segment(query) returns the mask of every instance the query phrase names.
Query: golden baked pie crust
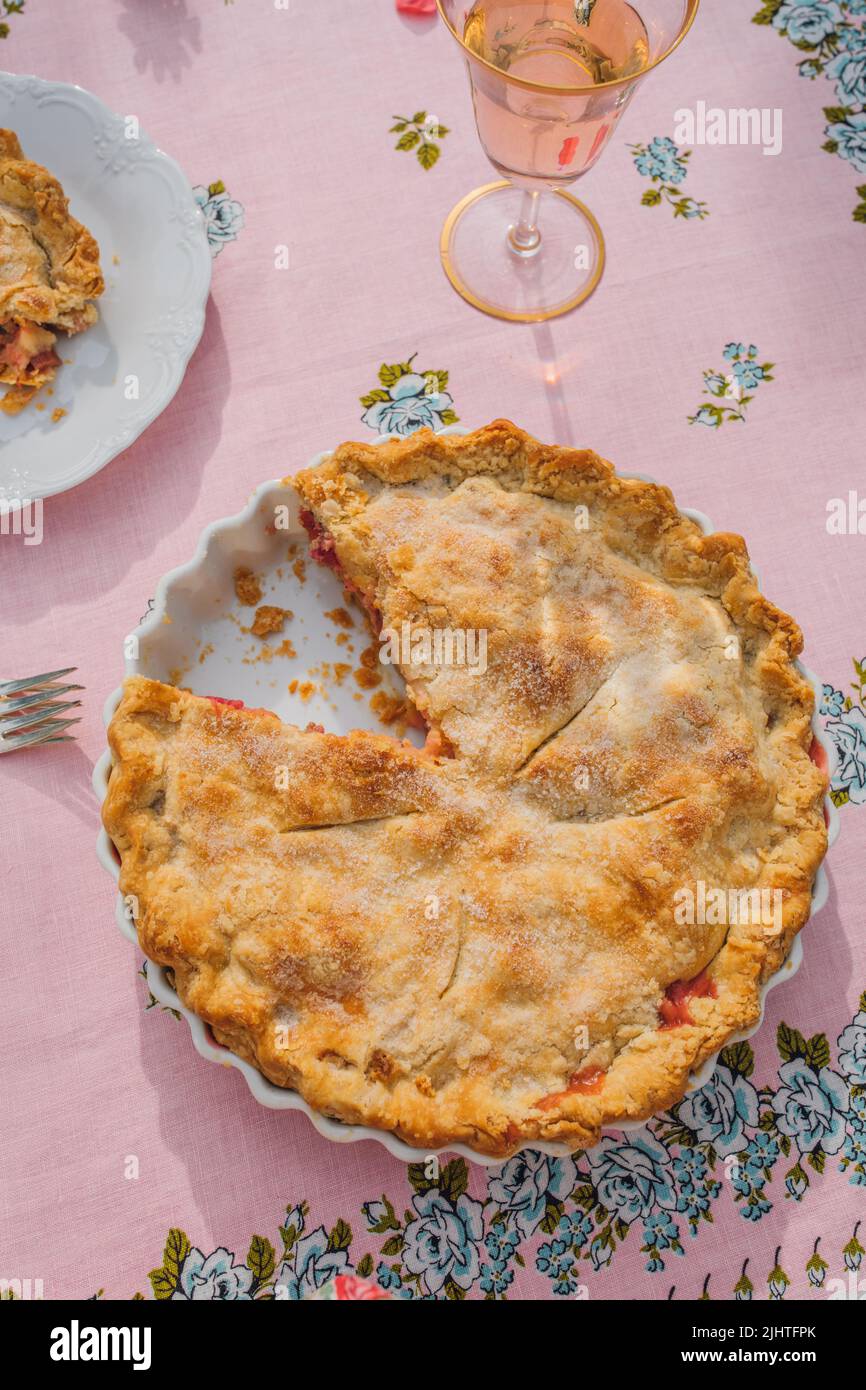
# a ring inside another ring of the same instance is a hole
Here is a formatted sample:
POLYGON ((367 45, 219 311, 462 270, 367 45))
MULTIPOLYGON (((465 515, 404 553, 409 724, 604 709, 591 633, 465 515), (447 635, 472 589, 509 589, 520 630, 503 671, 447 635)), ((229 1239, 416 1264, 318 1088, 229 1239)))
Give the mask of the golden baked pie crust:
MULTIPOLYGON (((104 291, 97 244, 90 232, 69 213, 68 201, 58 180, 49 171, 27 159, 14 132, 0 129, 0 323, 32 324, 45 329, 76 333, 96 322, 98 315, 93 301, 104 291)), ((22 378, 17 368, 0 363, 0 382, 21 388, 38 387, 53 378, 56 366, 22 378)))
POLYGON ((149 957, 172 968, 180 997, 231 1049, 327 1115, 392 1131, 422 1149, 462 1142, 494 1156, 545 1140, 587 1148, 604 1128, 647 1117, 681 1098, 691 1070, 759 1017, 759 986, 778 968, 809 913, 813 879, 826 848, 823 775, 810 759, 812 690, 793 664, 803 642, 795 623, 760 594, 741 537, 704 533, 678 511, 668 488, 621 478, 595 453, 542 445, 505 421, 463 437, 419 434, 383 445, 349 444, 293 480, 304 507, 326 531, 343 573, 386 624, 490 628, 486 673, 404 666, 412 695, 454 756, 435 755, 381 735, 303 732, 265 712, 238 710, 149 680, 131 678, 108 732, 114 761, 103 821, 121 856, 120 890, 137 900, 139 941, 149 957), (679 925, 676 891, 701 882, 712 888, 780 891, 779 920, 679 925), (670 990, 697 977, 711 985, 690 999, 680 1026, 659 1026, 670 990))

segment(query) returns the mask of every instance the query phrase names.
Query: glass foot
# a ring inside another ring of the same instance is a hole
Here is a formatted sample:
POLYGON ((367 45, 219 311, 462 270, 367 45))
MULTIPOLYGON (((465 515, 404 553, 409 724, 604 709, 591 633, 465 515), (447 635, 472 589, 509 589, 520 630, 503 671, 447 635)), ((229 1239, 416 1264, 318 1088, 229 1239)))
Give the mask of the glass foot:
POLYGON ((541 193, 538 211, 539 242, 534 249, 520 250, 514 245, 512 233, 520 221, 524 192, 506 180, 478 188, 460 201, 446 219, 440 242, 442 263, 449 280, 461 296, 479 310, 504 320, 533 323, 566 313, 584 301, 599 284, 605 263, 604 237, 595 218, 585 206, 564 189, 541 193))

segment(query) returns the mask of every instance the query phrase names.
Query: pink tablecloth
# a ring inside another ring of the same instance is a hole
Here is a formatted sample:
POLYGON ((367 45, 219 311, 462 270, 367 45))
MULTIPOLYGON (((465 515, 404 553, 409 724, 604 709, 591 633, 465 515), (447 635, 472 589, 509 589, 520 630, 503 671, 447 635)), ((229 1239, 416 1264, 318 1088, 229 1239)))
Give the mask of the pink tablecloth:
POLYGON ((276 1279, 293 1298, 339 1269, 369 1273, 408 1296, 663 1297, 825 1297, 860 1264, 866 1171, 866 944, 863 931, 866 744, 863 681, 866 534, 828 529, 828 502, 864 493, 863 280, 866 225, 851 218, 865 182, 863 1, 765 4, 763 25, 750 22, 761 0, 705 0, 692 36, 635 97, 614 144, 580 190, 604 225, 610 262, 600 290, 579 312, 541 328, 503 325, 468 308, 447 285, 437 258, 439 228, 453 203, 491 175, 477 141, 462 62, 439 22, 398 16, 392 0, 233 0, 27 0, 0 46, 5 67, 83 84, 118 112, 132 112, 203 190, 220 241, 205 335, 177 399, 137 444, 89 483, 47 504, 43 545, 0 537, 2 671, 9 676, 76 662, 87 691, 79 743, 0 760, 0 882, 3 1100, 0 1145, 0 1278, 41 1280, 44 1295, 223 1297, 261 1295, 276 1279), (843 832, 830 860, 831 902, 806 930, 804 969, 773 996, 753 1053, 722 1069, 706 1095, 589 1160, 518 1159, 491 1173, 455 1161, 431 1184, 371 1143, 337 1148, 317 1135, 303 1116, 268 1113, 252 1100, 240 1075, 199 1059, 184 1025, 148 1001, 135 952, 113 926, 113 888, 93 856, 98 816, 88 779, 104 744, 100 707, 121 674, 121 638, 140 617, 159 575, 190 557, 204 524, 237 511, 258 481, 290 471, 345 437, 373 437, 360 398, 377 386, 379 365, 414 360, 417 368, 447 371, 454 412, 469 426, 506 414, 544 439, 593 446, 627 470, 654 473, 723 528, 744 532, 768 593, 803 623, 808 661, 826 683, 825 717, 847 758, 836 784, 843 832), (674 150, 677 108, 708 106, 782 109, 783 149, 695 144, 684 180, 674 150), (449 128, 432 169, 394 146, 393 117, 425 110, 449 128), (719 427, 697 408, 719 403, 703 373, 738 376, 753 399, 719 427), (684 195, 710 215, 674 215, 684 195), (289 247, 289 269, 274 269, 277 246, 289 247))

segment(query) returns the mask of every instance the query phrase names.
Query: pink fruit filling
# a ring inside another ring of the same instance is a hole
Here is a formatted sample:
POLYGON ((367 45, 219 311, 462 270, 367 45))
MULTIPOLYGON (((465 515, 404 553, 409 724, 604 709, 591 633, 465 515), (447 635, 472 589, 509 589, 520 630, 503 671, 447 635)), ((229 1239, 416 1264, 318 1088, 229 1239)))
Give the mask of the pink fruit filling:
POLYGON ((32 377, 60 365, 60 358, 54 350, 55 335, 41 326, 29 321, 8 320, 0 325, 0 369, 12 369, 17 375, 20 383, 25 383, 32 377))

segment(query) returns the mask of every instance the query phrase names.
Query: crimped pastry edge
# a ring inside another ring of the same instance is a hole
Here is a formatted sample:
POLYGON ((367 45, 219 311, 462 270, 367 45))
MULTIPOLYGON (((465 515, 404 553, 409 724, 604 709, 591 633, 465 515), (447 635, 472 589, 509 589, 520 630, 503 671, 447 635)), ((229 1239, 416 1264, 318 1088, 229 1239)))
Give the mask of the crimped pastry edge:
MULTIPOLYGON (((545 447, 506 422, 498 422, 466 438, 475 443, 479 436, 517 441, 525 461, 524 480, 535 481, 541 467, 546 477, 584 478, 639 509, 639 517, 660 516, 676 564, 684 567, 689 580, 712 580, 737 624, 769 635, 759 671, 768 698, 792 726, 790 758, 808 775, 797 783, 791 806, 809 822, 795 838, 803 853, 796 867, 801 890, 786 918, 782 937, 756 961, 752 942, 729 938, 717 961, 730 944, 736 947, 730 973, 740 987, 718 1001, 705 998, 693 1006, 699 1022, 664 1033, 648 1035, 637 1072, 644 1095, 636 1099, 625 1089, 616 1105, 603 1096, 574 1097, 558 1116, 539 1116, 539 1122, 512 1142, 490 1135, 483 1127, 466 1121, 420 1126, 388 1123, 388 1115, 359 1114, 310 1086, 300 1093, 313 1107, 353 1124, 378 1125, 425 1149, 461 1142, 480 1152, 500 1157, 540 1140, 587 1148, 603 1128, 615 1128, 618 1121, 639 1121, 675 1102, 684 1092, 689 1073, 758 1015, 761 982, 780 964, 809 911, 812 880, 825 850, 826 836, 820 812, 824 781, 810 760, 812 689, 793 664, 802 642, 796 624, 762 596, 749 568, 745 546, 740 537, 717 533, 706 536, 676 509, 669 488, 617 477, 611 465, 590 452, 545 447)), ((407 466, 454 465, 464 440, 423 435, 379 445, 344 445, 314 471, 319 478, 333 476, 331 464, 373 458, 388 481, 404 480, 407 466)), ((217 1029, 215 1034, 241 1057, 256 1065, 255 1041, 241 1033, 217 1029)), ((176 976, 178 991, 184 1002, 184 980, 176 976)), ((295 480, 303 497, 306 475, 295 480)))

